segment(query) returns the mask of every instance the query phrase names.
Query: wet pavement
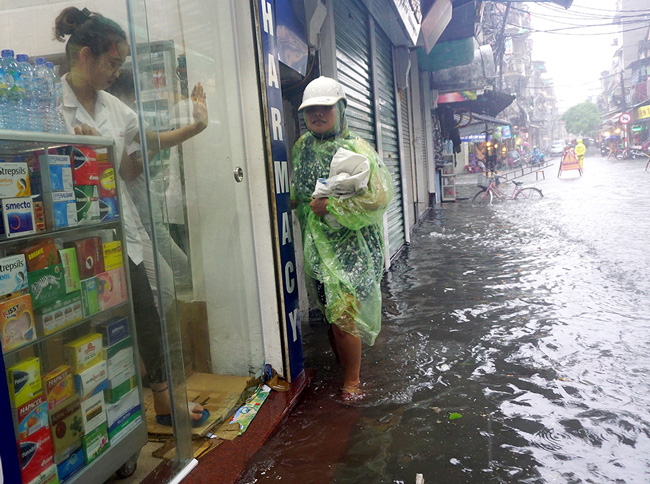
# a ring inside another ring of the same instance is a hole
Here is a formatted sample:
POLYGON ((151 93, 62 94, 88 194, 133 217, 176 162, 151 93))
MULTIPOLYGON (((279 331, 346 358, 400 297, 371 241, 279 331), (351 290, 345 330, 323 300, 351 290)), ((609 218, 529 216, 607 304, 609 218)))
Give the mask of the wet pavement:
MULTIPOLYGON (((535 183, 534 176, 522 179, 542 189, 546 198, 534 205, 512 202, 478 208, 463 200, 434 209, 412 237, 412 244, 399 256, 385 277, 383 329, 374 346, 364 348, 362 373, 368 398, 354 406, 342 406, 337 393, 342 378, 329 348, 323 324, 303 323, 306 365, 317 370, 315 382, 277 435, 259 452, 239 482, 336 483, 414 483, 418 473, 429 483, 650 483, 650 292, 648 236, 650 232, 650 175, 642 161, 609 161, 599 157, 586 158, 583 178, 571 171, 556 179, 558 159, 546 172, 546 180, 535 183)), ((478 190, 467 185, 458 187, 462 199, 478 190)))

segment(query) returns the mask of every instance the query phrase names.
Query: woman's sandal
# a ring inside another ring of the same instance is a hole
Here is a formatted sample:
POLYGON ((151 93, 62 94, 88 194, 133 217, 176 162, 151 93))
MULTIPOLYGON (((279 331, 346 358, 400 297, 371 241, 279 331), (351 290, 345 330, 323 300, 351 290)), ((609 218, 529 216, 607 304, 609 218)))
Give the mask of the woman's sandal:
MULTIPOLYGON (((205 421, 209 418, 210 414, 208 409, 204 408, 201 414, 201 418, 197 420, 191 420, 192 427, 198 427, 205 423, 205 421)), ((159 425, 168 426, 172 426, 172 417, 170 413, 165 415, 156 415, 156 421, 159 425)), ((190 407, 190 412, 194 414, 193 410, 197 404, 196 402, 188 402, 188 406, 190 407)))

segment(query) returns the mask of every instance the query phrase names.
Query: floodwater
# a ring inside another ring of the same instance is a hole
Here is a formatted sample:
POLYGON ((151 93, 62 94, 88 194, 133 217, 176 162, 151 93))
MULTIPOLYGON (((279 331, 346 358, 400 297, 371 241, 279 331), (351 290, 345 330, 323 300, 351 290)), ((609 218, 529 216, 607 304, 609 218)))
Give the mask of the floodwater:
POLYGON ((415 483, 417 473, 428 483, 650 483, 650 245, 650 171, 644 172, 645 161, 612 161, 596 156, 586 158, 583 178, 571 171, 556 179, 557 159, 538 185, 546 197, 534 206, 513 202, 478 208, 466 201, 444 205, 430 213, 385 278, 383 330, 374 346, 364 348, 362 375, 369 396, 355 407, 339 404, 337 388, 342 382, 321 323, 303 323, 306 365, 317 370, 315 381, 286 423, 257 456, 239 483, 415 483))

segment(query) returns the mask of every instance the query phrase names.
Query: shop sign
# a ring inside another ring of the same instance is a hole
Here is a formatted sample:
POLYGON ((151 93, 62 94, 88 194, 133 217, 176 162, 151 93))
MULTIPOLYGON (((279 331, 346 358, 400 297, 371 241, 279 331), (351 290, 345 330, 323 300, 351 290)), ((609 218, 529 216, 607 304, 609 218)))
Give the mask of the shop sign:
POLYGON ((283 110, 275 19, 274 2, 265 0, 259 0, 259 18, 261 29, 261 40, 263 55, 265 89, 267 101, 266 111, 271 141, 271 153, 273 164, 273 178, 280 249, 280 258, 282 271, 284 328, 290 374, 292 381, 299 376, 304 367, 298 297, 295 256, 290 199, 289 170, 283 116, 283 110))
POLYGON ((404 26, 414 46, 417 42, 420 29, 420 22, 416 16, 411 0, 392 0, 398 12, 404 26))
POLYGON ((642 106, 638 108, 638 115, 637 119, 641 119, 650 118, 650 105, 646 105, 648 106, 642 106))
POLYGON ((509 125, 505 125, 507 126, 502 126, 502 138, 506 139, 511 138, 511 129, 509 125))

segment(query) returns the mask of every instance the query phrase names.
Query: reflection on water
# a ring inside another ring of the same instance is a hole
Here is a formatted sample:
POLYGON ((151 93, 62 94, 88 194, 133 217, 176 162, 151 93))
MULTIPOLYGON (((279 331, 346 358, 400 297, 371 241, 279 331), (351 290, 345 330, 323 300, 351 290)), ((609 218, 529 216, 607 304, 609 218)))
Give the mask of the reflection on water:
POLYGON ((307 365, 318 369, 317 381, 277 436, 261 451, 241 482, 336 483, 413 483, 420 472, 428 483, 603 483, 610 482, 641 483, 650 482, 650 317, 650 259, 647 248, 650 220, 646 212, 650 204, 650 174, 639 161, 615 162, 596 157, 585 160, 584 178, 558 180, 550 173, 536 185, 544 190, 545 198, 533 207, 508 203, 490 207, 475 207, 467 202, 445 205, 431 214, 386 276, 383 329, 374 347, 364 350, 363 376, 367 382, 368 398, 357 407, 344 407, 337 402, 337 387, 342 379, 329 352, 323 326, 304 327, 307 365), (452 412, 463 416, 450 420, 452 412))

